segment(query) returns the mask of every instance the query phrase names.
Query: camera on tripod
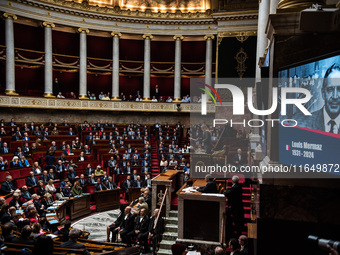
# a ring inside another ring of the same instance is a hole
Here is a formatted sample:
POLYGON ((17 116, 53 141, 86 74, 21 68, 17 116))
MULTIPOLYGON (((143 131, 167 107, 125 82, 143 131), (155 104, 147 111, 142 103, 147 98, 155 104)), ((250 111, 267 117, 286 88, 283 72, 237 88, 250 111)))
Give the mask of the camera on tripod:
POLYGON ((336 241, 325 239, 319 238, 318 236, 310 235, 309 234, 308 239, 309 241, 315 244, 321 249, 326 250, 330 250, 327 248, 327 244, 328 245, 332 248, 338 251, 339 253, 340 249, 340 241, 336 241))

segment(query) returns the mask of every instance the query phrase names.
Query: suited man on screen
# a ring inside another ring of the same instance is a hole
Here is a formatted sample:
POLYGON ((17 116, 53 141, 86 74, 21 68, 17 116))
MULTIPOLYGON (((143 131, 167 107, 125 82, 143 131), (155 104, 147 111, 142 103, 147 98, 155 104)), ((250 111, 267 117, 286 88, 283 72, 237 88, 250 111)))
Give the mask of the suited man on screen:
POLYGON ((295 116, 294 117, 298 123, 299 126, 331 133, 340 134, 340 71, 340 67, 338 64, 334 64, 328 68, 325 74, 321 91, 324 102, 324 106, 320 109, 311 113, 311 116, 307 116, 300 113, 295 116))

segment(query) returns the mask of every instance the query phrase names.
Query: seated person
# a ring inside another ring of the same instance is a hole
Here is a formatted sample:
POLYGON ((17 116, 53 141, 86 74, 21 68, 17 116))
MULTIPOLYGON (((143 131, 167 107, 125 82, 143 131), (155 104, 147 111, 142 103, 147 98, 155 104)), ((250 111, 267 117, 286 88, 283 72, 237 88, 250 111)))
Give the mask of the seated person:
POLYGON ((71 191, 73 196, 78 196, 82 195, 83 191, 83 190, 79 182, 77 180, 74 184, 74 186, 73 186, 71 191))
POLYGON ((134 229, 130 232, 127 235, 127 242, 128 246, 131 245, 131 239, 134 239, 134 237, 137 237, 139 243, 143 245, 147 251, 148 246, 147 242, 148 234, 149 223, 149 219, 147 215, 147 210, 144 208, 140 210, 140 215, 139 215, 136 217, 135 218, 134 225, 134 229))
POLYGON ((134 226, 134 216, 131 212, 131 207, 129 206, 127 206, 121 216, 123 217, 119 223, 119 225, 117 224, 114 225, 112 229, 112 240, 115 241, 117 237, 117 235, 119 232, 123 243, 127 243, 127 234, 133 230, 134 226))
POLYGON ((37 185, 38 183, 38 179, 34 176, 34 172, 32 170, 29 174, 29 176, 26 180, 26 184, 28 187, 32 187, 37 185))
POLYGON ((98 191, 107 190, 107 189, 106 185, 102 183, 100 178, 97 179, 97 184, 95 186, 95 191, 98 191))
POLYGON ((79 243, 77 243, 77 241, 81 234, 81 231, 78 229, 71 229, 69 233, 69 240, 61 243, 60 246, 62 248, 80 249, 85 249, 84 255, 90 255, 90 252, 87 250, 86 250, 84 245, 79 243))
POLYGON ((21 235, 20 237, 14 237, 11 241, 12 243, 23 244, 33 245, 34 244, 34 240, 29 238, 32 232, 31 226, 29 225, 27 225, 22 228, 21 235))
POLYGON ((65 186, 62 190, 63 196, 66 197, 71 197, 72 195, 70 186, 67 182, 67 184, 65 184, 65 186))
POLYGON ((210 174, 208 174, 205 176, 205 180, 207 183, 207 185, 202 187, 194 187, 198 192, 207 193, 218 193, 216 185, 216 183, 210 174))

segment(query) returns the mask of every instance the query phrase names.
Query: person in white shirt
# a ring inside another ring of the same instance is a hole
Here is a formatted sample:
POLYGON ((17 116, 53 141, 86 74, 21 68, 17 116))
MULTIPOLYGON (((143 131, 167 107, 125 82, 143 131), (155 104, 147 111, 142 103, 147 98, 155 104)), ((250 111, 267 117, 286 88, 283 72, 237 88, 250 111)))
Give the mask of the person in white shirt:
POLYGON ((65 98, 62 94, 62 92, 59 92, 57 96, 57 98, 65 98))
POLYGON ((142 100, 142 99, 141 95, 138 95, 136 99, 137 102, 141 102, 142 100))
POLYGON ((158 102, 158 101, 154 95, 151 101, 152 102, 158 102))
POLYGON ((171 103, 173 100, 170 96, 169 96, 167 100, 165 101, 171 103))
POLYGON ((56 189, 53 183, 54 182, 51 178, 48 182, 48 183, 45 187, 46 192, 50 192, 48 193, 52 194, 56 192, 56 189))

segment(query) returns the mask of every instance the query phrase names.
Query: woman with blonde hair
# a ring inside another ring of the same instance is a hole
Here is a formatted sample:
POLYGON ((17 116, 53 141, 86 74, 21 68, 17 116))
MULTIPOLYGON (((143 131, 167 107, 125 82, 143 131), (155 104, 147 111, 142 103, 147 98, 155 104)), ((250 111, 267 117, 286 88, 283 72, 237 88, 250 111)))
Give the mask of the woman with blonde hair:
POLYGON ((49 183, 45 186, 46 193, 47 192, 53 195, 56 191, 56 189, 53 183, 54 181, 55 180, 51 179, 47 182, 49 183))
POLYGON ((30 165, 28 161, 29 160, 26 160, 25 156, 21 156, 20 158, 19 165, 21 167, 30 167, 30 165))
POLYGON ((73 195, 74 196, 78 196, 82 195, 83 191, 81 186, 79 182, 77 180, 74 184, 73 188, 72 188, 71 192, 73 195))

